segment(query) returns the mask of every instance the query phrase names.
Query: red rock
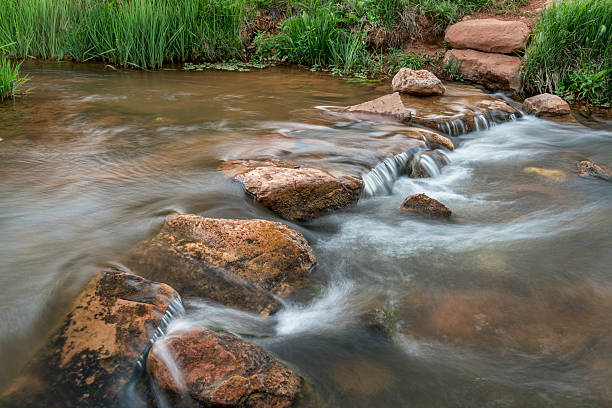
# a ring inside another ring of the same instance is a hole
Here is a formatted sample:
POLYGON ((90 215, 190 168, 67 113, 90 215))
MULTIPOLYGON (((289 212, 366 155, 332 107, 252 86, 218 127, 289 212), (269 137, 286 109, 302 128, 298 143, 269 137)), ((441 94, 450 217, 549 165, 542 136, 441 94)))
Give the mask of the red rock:
POLYGON ((453 59, 461 64, 460 74, 466 79, 483 85, 487 88, 493 90, 503 90, 512 91, 518 93, 522 87, 520 73, 521 63, 521 59, 517 57, 500 54, 488 53, 472 50, 460 50, 455 49, 447 51, 445 58, 446 60, 453 59))
POLYGON ((471 20, 462 21, 450 26, 446 31, 445 40, 451 47, 458 49, 470 49, 487 52, 496 53, 511 53, 524 50, 525 46, 530 34, 530 29, 526 24, 520 21, 505 21, 494 19, 473 19, 471 20))
POLYGON ((608 181, 612 181, 612 170, 608 168, 594 163, 590 161, 584 161, 577 163, 578 168, 580 176, 591 176, 599 178, 608 181))
POLYGON ((534 114, 538 117, 566 117, 571 114, 571 110, 569 104, 561 98, 559 96, 547 93, 545 93, 525 99, 524 106, 527 112, 534 114))
POLYGON ((134 374, 139 357, 143 354, 161 322, 168 307, 179 295, 167 285, 153 282, 137 276, 124 273, 106 272, 95 275, 74 303, 70 312, 66 317, 61 326, 27 366, 22 376, 16 379, 3 394, 16 406, 57 407, 86 407, 119 406, 118 396, 134 374))
POLYGON ((417 194, 407 197, 399 208, 400 209, 419 213, 435 217, 450 217, 452 213, 445 205, 436 200, 431 198, 424 194, 417 194))
POLYGON ((432 73, 426 70, 413 70, 409 68, 402 68, 393 78, 392 83, 393 91, 417 95, 443 95, 446 90, 441 81, 432 73))
POLYGON ((275 160, 232 160, 222 164, 219 168, 226 175, 242 183, 246 191, 256 197, 258 201, 285 219, 296 221, 305 221, 326 213, 349 206, 357 202, 362 188, 362 180, 351 177, 337 177, 320 169, 301 166, 275 160))
POLYGON ((155 343, 149 355, 147 367, 150 374, 159 387, 169 392, 172 400, 180 401, 185 394, 202 406, 231 407, 284 408, 294 404, 302 386, 301 377, 275 359, 263 349, 255 345, 247 343, 232 335, 225 333, 219 333, 203 328, 194 328, 186 330, 177 331, 163 337, 155 343), (179 371, 179 380, 174 374, 179 371))
POLYGON ((344 109, 344 112, 385 116, 404 122, 410 121, 411 113, 404 105, 399 93, 395 91, 395 93, 383 96, 373 100, 356 105, 350 106, 344 109))
POLYGON ((170 284, 177 289, 182 296, 207 298, 225 305, 265 314, 275 311, 280 305, 273 295, 285 296, 305 282, 312 267, 317 263, 308 243, 302 234, 281 223, 262 220, 240 220, 207 218, 195 215, 169 215, 160 232, 151 239, 140 243, 124 255, 120 262, 138 274, 170 284))

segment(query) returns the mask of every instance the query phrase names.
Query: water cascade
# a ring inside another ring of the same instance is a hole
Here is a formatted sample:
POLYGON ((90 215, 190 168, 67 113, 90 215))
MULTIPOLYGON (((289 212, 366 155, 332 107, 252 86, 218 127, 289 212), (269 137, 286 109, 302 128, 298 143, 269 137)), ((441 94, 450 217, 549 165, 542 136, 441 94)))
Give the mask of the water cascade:
POLYGON ((181 297, 179 296, 173 300, 168 307, 162 319, 155 332, 149 341, 145 349, 138 358, 137 365, 139 369, 143 369, 145 365, 145 361, 152 346, 158 339, 166 333, 171 322, 175 319, 185 314, 185 311, 181 297))
POLYGON ((401 175, 405 174, 405 169, 407 164, 416 153, 413 148, 412 150, 396 155, 389 157, 377 165, 366 174, 362 176, 363 184, 363 190, 362 195, 365 197, 370 197, 381 193, 388 194, 391 192, 393 184, 401 175))

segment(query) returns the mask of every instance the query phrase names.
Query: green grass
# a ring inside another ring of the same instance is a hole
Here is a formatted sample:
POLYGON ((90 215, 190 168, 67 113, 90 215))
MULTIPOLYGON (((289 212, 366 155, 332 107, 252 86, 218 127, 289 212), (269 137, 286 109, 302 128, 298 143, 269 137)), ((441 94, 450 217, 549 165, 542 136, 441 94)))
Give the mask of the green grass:
POLYGON ((547 92, 559 94, 571 102, 582 101, 598 104, 612 101, 612 0, 574 0, 570 2, 557 2, 551 8, 544 11, 538 23, 532 40, 526 50, 523 70, 524 88, 527 93, 532 94, 547 92))
POLYGON ((13 97, 18 93, 21 86, 29 79, 26 77, 19 77, 19 70, 21 66, 21 63, 15 63, 6 57, 4 56, 0 56, 0 100, 4 100, 13 97))
POLYGON ((125 67, 158 68, 165 62, 180 61, 214 61, 244 57, 244 32, 246 25, 246 9, 244 0, 127 0, 120 2, 116 0, 1 0, 0 5, 0 43, 13 43, 6 52, 13 57, 20 58, 28 56, 59 60, 69 57, 78 61, 99 60, 125 67))

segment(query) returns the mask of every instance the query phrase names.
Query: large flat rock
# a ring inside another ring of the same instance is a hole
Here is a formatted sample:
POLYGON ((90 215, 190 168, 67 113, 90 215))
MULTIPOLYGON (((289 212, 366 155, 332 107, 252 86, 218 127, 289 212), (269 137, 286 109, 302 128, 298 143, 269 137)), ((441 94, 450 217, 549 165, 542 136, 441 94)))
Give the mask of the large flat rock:
POLYGON ((302 234, 281 223, 262 220, 213 219, 189 214, 169 215, 160 232, 154 237, 138 244, 124 255, 120 262, 138 274, 170 284, 178 290, 181 295, 188 298, 198 297, 212 300, 221 304, 267 315, 277 310, 281 306, 275 296, 285 296, 305 282, 312 267, 317 263, 308 243, 302 234))
POLYGON ((167 285, 150 281, 141 277, 124 273, 104 272, 94 276, 77 299, 59 328, 26 367, 22 376, 15 379, 4 394, 15 407, 100 407, 121 406, 118 396, 135 373, 137 363, 160 324, 169 306, 179 295, 167 285))
POLYGON ((445 60, 453 59, 461 64, 460 74, 466 79, 484 85, 487 89, 509 91, 517 93, 521 90, 522 83, 520 74, 521 64, 521 59, 518 57, 494 53, 489 53, 472 50, 464 50, 454 49, 446 52, 445 60))
POLYGON ((470 49, 493 53, 511 53, 524 50, 525 46, 530 34, 530 29, 524 22, 518 21, 506 21, 495 19, 473 19, 459 22, 448 27, 445 36, 445 41, 452 47, 458 49, 470 49))
POLYGON ((337 177, 323 170, 270 159, 271 160, 233 160, 223 163, 219 169, 228 176, 242 183, 246 191, 255 197, 265 206, 285 219, 295 221, 305 221, 326 213, 352 205, 358 200, 362 185, 361 179, 351 177, 337 177))

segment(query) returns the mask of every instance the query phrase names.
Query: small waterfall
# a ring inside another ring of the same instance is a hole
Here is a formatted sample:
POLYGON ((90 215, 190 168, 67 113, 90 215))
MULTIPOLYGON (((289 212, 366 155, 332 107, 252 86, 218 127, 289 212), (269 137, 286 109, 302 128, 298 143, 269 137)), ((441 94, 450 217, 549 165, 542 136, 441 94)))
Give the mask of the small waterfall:
POLYGON ((182 316, 185 312, 182 300, 178 295, 170 304, 167 308, 166 311, 155 332, 147 344, 144 350, 138 358, 137 363, 138 369, 143 369, 150 350, 155 341, 165 334, 171 321, 178 317, 182 316))
POLYGON ((382 193, 390 194, 392 190, 393 184, 405 171, 406 165, 416 152, 412 148, 411 150, 388 158, 376 166, 366 174, 362 176, 363 184, 363 189, 362 196, 369 197, 382 193))
POLYGON ((479 114, 474 116, 474 130, 478 132, 479 131, 488 130, 495 122, 489 120, 488 116, 483 114, 479 114))
POLYGON ((445 152, 439 149, 432 151, 424 151, 416 153, 411 160, 410 167, 410 176, 418 178, 429 177, 435 177, 440 175, 442 167, 450 163, 450 159, 445 152))
POLYGON ((451 136, 456 136, 468 133, 468 130, 465 123, 463 119, 460 118, 438 123, 438 129, 447 134, 451 136))

